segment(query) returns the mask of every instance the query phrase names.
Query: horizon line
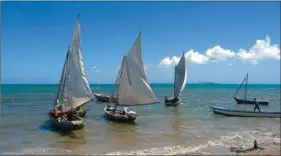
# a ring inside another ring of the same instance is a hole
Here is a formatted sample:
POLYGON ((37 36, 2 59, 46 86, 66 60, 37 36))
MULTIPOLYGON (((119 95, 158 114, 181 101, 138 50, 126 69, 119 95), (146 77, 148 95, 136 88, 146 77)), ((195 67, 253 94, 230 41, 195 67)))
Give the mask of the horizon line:
MULTIPOLYGON (((3 83, 0 85, 58 85, 58 83, 3 83)), ((185 83, 188 84, 216 84, 220 85, 218 84, 227 85, 239 85, 242 83, 224 83, 208 82, 199 82, 197 83, 185 83)), ((267 85, 281 85, 281 83, 249 83, 247 84, 254 85, 252 84, 267 85)), ((93 84, 89 83, 89 85, 112 85, 115 83, 95 83, 93 84)), ((172 83, 150 83, 150 85, 157 84, 174 84, 172 83)))

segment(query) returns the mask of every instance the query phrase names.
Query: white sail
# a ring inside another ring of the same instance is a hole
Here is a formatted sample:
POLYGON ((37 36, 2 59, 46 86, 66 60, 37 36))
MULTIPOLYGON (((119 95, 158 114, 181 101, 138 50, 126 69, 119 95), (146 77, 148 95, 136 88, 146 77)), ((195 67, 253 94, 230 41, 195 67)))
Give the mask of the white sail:
POLYGON ((123 106, 134 106, 139 105, 152 104, 158 102, 159 102, 159 100, 155 95, 150 86, 148 82, 145 74, 142 60, 141 55, 141 33, 140 33, 133 46, 128 54, 124 56, 122 63, 120 76, 119 81, 119 87, 117 97, 118 95, 118 103, 116 104, 123 106))
POLYGON ((88 102, 93 99, 93 95, 90 88, 86 75, 84 71, 82 53, 81 55, 80 40, 80 28, 79 17, 78 17, 71 44, 68 53, 68 57, 65 70, 65 75, 63 91, 63 100, 62 111, 64 111, 65 112, 78 107, 88 102))
POLYGON ((185 63, 185 59, 184 52, 179 62, 178 63, 175 67, 175 71, 174 86, 174 97, 179 96, 180 93, 185 87, 186 82, 187 78, 187 73, 185 63))

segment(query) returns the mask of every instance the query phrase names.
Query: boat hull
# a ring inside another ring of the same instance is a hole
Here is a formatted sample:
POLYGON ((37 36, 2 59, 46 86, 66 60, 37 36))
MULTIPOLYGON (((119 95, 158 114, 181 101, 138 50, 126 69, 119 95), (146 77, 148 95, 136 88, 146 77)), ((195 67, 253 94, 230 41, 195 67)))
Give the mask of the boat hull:
MULTIPOLYGON (((235 97, 233 97, 234 99, 237 103, 238 104, 255 104, 255 101, 253 100, 248 100, 242 99, 235 97)), ((268 105, 269 103, 269 101, 261 100, 256 100, 258 101, 260 105, 268 105)))
POLYGON ((215 114, 219 114, 229 116, 246 117, 261 117, 276 118, 280 118, 280 112, 261 112, 247 111, 235 110, 229 109, 222 107, 210 107, 214 113, 215 114))
POLYGON ((49 118, 51 122, 51 124, 54 128, 65 131, 69 131, 74 130, 81 129, 83 128, 85 123, 83 122, 85 121, 80 120, 76 119, 78 120, 69 121, 65 120, 67 121, 62 121, 55 117, 51 115, 49 115, 49 118))
POLYGON ((166 101, 164 101, 165 106, 176 106, 180 104, 181 100, 176 101, 172 101, 173 99, 174 98, 170 98, 166 101))
POLYGON ((107 107, 105 107, 104 110, 106 118, 109 120, 117 122, 127 122, 125 123, 134 122, 136 118, 136 117, 124 115, 122 115, 120 114, 124 111, 116 109, 116 113, 113 112, 114 109, 113 108, 111 109, 107 109, 107 107))
MULTIPOLYGON (((105 102, 109 102, 110 98, 110 96, 102 94, 94 94, 98 101, 105 102)), ((117 99, 118 98, 113 98, 113 101, 111 102, 115 103, 117 99)))
MULTIPOLYGON (((81 110, 75 111, 75 115, 79 116, 80 117, 84 117, 89 109, 82 108, 81 110)), ((49 111, 49 113, 53 112, 51 111, 53 110, 49 111)))

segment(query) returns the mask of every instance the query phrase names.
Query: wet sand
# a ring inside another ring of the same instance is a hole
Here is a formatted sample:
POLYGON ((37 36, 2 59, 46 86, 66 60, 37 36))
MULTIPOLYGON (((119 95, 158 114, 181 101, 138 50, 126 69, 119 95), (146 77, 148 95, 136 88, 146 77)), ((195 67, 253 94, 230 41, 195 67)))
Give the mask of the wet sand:
POLYGON ((262 147, 265 149, 261 150, 257 150, 248 152, 242 155, 265 155, 263 156, 268 155, 281 155, 280 152, 281 152, 280 149, 280 145, 271 145, 267 147, 262 147))

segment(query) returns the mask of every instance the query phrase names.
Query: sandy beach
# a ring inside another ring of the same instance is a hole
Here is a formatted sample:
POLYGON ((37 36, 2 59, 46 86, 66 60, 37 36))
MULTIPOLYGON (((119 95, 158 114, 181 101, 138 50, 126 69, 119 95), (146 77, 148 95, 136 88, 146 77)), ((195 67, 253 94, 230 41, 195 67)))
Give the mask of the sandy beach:
POLYGON ((249 152, 248 152, 242 155, 280 155, 280 145, 272 145, 267 147, 262 147, 265 149, 261 150, 257 150, 249 152))

